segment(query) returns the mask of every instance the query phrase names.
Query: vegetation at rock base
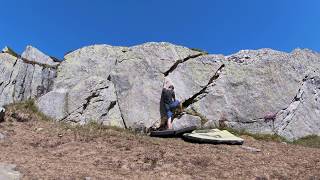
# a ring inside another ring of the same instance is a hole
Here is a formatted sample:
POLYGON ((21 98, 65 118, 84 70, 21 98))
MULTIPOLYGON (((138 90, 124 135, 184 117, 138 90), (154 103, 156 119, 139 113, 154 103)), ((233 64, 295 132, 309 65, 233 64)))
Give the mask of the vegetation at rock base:
POLYGON ((299 139, 292 142, 294 144, 310 147, 316 148, 320 148, 320 136, 314 135, 310 135, 299 139))
POLYGON ((48 121, 52 120, 52 119, 45 115, 41 112, 39 111, 37 105, 36 107, 34 99, 30 99, 22 102, 16 103, 15 103, 5 106, 6 109, 10 109, 9 114, 11 111, 12 115, 14 113, 22 113, 20 112, 27 114, 35 116, 37 120, 43 120, 48 121))
POLYGON ((265 141, 282 142, 290 144, 300 145, 308 147, 319 148, 320 148, 320 136, 315 135, 311 135, 304 137, 301 138, 291 142, 284 138, 276 134, 267 134, 251 133, 244 130, 236 130, 231 128, 225 127, 223 129, 228 131, 238 136, 248 136, 252 137, 257 140, 265 141))
MULTIPOLYGON (((146 136, 143 134, 137 133, 129 129, 125 129, 113 126, 108 126, 104 125, 94 120, 92 120, 85 125, 73 124, 65 122, 56 122, 59 128, 66 130, 71 131, 78 137, 85 137, 85 141, 89 141, 95 138, 99 137, 113 135, 109 132, 116 131, 125 134, 130 134, 136 136, 146 136)), ((314 135, 307 136, 291 142, 280 136, 276 134, 269 134, 251 133, 245 130, 239 130, 233 129, 229 127, 223 127, 219 129, 226 130, 238 136, 249 136, 257 140, 262 141, 282 142, 290 144, 300 145, 303 146, 316 148, 320 148, 320 136, 314 135)), ((9 109, 9 115, 11 112, 11 116, 15 116, 16 113, 21 113, 29 116, 25 118, 33 118, 39 120, 50 121, 54 121, 39 111, 33 99, 29 100, 18 103, 16 103, 6 106, 7 109, 9 109)))
MULTIPOLYGON (((176 138, 153 138, 143 134, 138 134, 128 130, 115 127, 105 126, 93 120, 84 125, 53 121, 39 113, 33 101, 29 100, 25 102, 9 105, 6 110, 5 121, 0 124, 0 132, 4 133, 6 137, 5 141, 0 141, 0 161, 17 164, 17 169, 25 179, 58 179, 72 177, 76 179, 82 179, 89 177, 96 179, 104 179, 111 176, 115 179, 166 179, 170 176, 174 179, 193 179, 200 177, 207 179, 255 179, 259 177, 265 177, 271 179, 302 179, 306 177, 319 177, 319 149, 306 147, 289 143, 276 142, 270 137, 268 141, 255 140, 260 137, 251 138, 244 132, 238 132, 245 141, 244 146, 260 149, 260 152, 253 152, 240 146, 220 145, 190 143, 176 138), (236 173, 229 173, 232 168, 236 173), (303 162, 298 161, 303 158, 303 162)), ((265 140, 265 135, 260 138, 265 140)))

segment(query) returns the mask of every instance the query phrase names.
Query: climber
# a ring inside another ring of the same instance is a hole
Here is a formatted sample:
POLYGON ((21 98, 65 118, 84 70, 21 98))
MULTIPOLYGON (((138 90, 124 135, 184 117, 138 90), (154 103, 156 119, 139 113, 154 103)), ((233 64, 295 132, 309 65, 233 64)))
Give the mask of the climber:
POLYGON ((172 123, 173 111, 179 107, 180 111, 182 111, 182 103, 179 102, 181 101, 176 100, 175 97, 174 86, 172 84, 168 86, 170 87, 164 87, 163 90, 163 94, 165 110, 167 115, 168 120, 167 121, 167 127, 168 129, 172 129, 172 123))

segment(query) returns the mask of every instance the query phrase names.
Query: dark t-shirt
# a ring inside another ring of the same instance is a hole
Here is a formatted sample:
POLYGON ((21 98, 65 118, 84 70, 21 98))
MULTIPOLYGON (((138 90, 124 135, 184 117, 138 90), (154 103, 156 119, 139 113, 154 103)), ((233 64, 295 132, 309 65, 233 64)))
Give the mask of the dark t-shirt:
POLYGON ((174 90, 163 89, 163 99, 165 104, 170 105, 173 101, 175 99, 175 95, 174 90))

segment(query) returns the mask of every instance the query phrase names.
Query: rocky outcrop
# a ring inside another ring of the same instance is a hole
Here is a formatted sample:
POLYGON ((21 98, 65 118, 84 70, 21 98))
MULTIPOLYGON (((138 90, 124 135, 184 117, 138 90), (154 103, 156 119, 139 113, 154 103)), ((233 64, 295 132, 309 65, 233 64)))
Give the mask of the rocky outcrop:
POLYGON ((173 125, 173 129, 177 130, 185 128, 194 126, 198 128, 200 128, 202 127, 201 122, 201 118, 197 116, 187 114, 183 114, 182 116, 175 119, 172 124, 173 125))
MULTIPOLYGON (((299 113, 312 111, 312 118, 305 118, 302 113, 300 119, 293 116, 283 116, 283 111, 297 105, 296 101, 302 84, 308 76, 319 74, 320 59, 318 54, 304 50, 297 50, 289 54, 268 49, 263 49, 255 51, 241 51, 238 53, 227 57, 224 62, 225 66, 222 70, 220 75, 206 90, 204 97, 191 104, 191 108, 199 114, 209 121, 204 125, 205 127, 218 126, 222 124, 238 129, 243 129, 255 133, 276 133, 292 140, 310 134, 320 134, 319 125, 310 129, 310 125, 315 125, 319 122, 318 107, 309 101, 308 110, 303 110, 299 113), (291 134, 292 128, 286 128, 278 124, 286 124, 286 122, 301 124, 294 127, 302 126, 306 128, 295 129, 291 134), (264 118, 270 112, 276 115, 276 120, 269 121, 264 118)), ((315 91, 316 87, 309 87, 311 91, 315 91)), ((285 112, 292 114, 291 109, 285 112)))
POLYGON ((3 51, 0 55, 0 69, 1 67, 0 76, 0 106, 33 98, 39 97, 48 92, 52 89, 53 84, 53 80, 56 75, 56 71, 58 64, 54 62, 50 57, 45 55, 38 50, 30 46, 24 51, 22 56, 15 56, 12 52, 14 51, 3 51))
POLYGON ((37 101, 40 109, 49 116, 55 119, 76 122, 85 123, 89 121, 96 121, 104 124, 130 128, 134 129, 147 128, 151 127, 155 122, 161 119, 161 115, 159 107, 164 77, 178 65, 194 57, 202 55, 203 54, 180 46, 176 46, 168 43, 147 43, 142 45, 131 47, 114 47, 106 45, 96 45, 87 47, 71 52, 65 56, 65 61, 59 66, 58 75, 54 83, 54 90, 43 96, 37 101), (55 105, 47 103, 49 100, 53 100, 55 96, 59 97, 55 105))
POLYGON ((161 117, 160 104, 163 84, 165 75, 174 70, 178 65, 203 54, 180 46, 176 46, 168 43, 148 43, 139 46, 135 46, 129 49, 125 56, 118 60, 115 68, 111 74, 111 79, 115 86, 120 109, 124 121, 127 127, 136 128, 144 127, 148 128, 152 126, 155 122, 160 121, 161 117))
POLYGON ((94 45, 77 50, 70 53, 65 56, 65 61, 63 61, 59 67, 57 77, 54 82, 54 86, 53 91, 50 92, 38 99, 37 103, 40 110, 50 117, 62 121, 66 121, 83 124, 92 121, 99 122, 106 125, 110 125, 125 128, 125 124, 122 118, 119 107, 114 85, 110 78, 110 74, 117 62, 115 61, 128 49, 124 47, 114 47, 106 45, 94 45), (50 103, 47 101, 52 101, 55 103, 50 103))
POLYGON ((69 53, 65 56, 65 60, 59 64, 35 49, 28 47, 21 57, 16 57, 9 53, 2 53, 0 58, 1 68, 0 92, 2 104, 23 100, 29 98, 36 97, 38 106, 41 111, 52 118, 57 120, 83 124, 93 121, 108 125, 143 130, 160 125, 160 121, 164 118, 161 94, 164 80, 168 79, 174 84, 177 98, 183 102, 186 113, 174 120, 175 126, 184 126, 195 125, 202 128, 211 127, 227 126, 237 129, 243 129, 255 133, 261 133, 278 134, 291 140, 311 134, 320 134, 319 113, 319 88, 320 54, 311 51, 298 49, 290 53, 281 52, 269 49, 251 50, 243 50, 230 56, 216 55, 208 55, 204 53, 168 43, 146 43, 141 45, 130 47, 117 47, 106 45, 95 45, 82 48, 69 53))

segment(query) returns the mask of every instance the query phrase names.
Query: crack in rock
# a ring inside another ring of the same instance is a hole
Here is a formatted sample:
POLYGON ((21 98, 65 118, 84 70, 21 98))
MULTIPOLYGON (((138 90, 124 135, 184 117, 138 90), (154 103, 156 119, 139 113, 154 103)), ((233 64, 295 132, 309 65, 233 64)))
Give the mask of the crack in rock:
POLYGON ((83 112, 79 114, 84 114, 82 113, 86 110, 90 103, 92 99, 99 96, 100 94, 100 92, 94 92, 84 100, 86 100, 86 102, 81 106, 83 107, 82 111, 83 112))
POLYGON ((200 53, 200 54, 191 55, 183 59, 177 60, 167 71, 163 73, 165 77, 166 76, 167 76, 176 69, 178 65, 187 61, 191 59, 196 58, 207 54, 203 53, 200 53))
POLYGON ((218 79, 222 71, 225 66, 225 64, 222 64, 215 73, 209 80, 207 84, 208 85, 206 85, 198 92, 191 97, 187 99, 182 103, 183 105, 183 107, 187 108, 187 107, 203 98, 204 97, 208 94, 207 89, 210 85, 213 85, 214 81, 218 79), (199 97, 200 95, 200 99, 199 97))
POLYGON ((100 96, 100 92, 105 89, 109 88, 109 86, 104 86, 106 87, 103 87, 89 91, 91 92, 91 95, 84 99, 87 101, 82 105, 83 108, 81 113, 79 114, 83 114, 83 113, 87 108, 90 104, 92 99, 100 96))
POLYGON ((293 117, 295 116, 295 113, 298 109, 301 103, 303 103, 303 98, 305 82, 308 80, 313 80, 314 78, 315 77, 310 77, 310 79, 307 75, 302 81, 302 84, 298 91, 298 92, 294 97, 291 103, 285 108, 277 112, 277 115, 283 115, 283 117, 281 117, 281 122, 276 129, 277 132, 282 131, 286 129, 289 124, 293 121, 293 117))
MULTIPOLYGON (((10 74, 8 83, 5 84, 3 88, 1 93, 0 94, 1 95, 5 89, 12 81, 12 76, 15 69, 15 65, 17 64, 18 59, 18 57, 12 67, 12 70, 10 74)), ((4 83, 3 81, 0 86, 4 83)))
POLYGON ((22 82, 19 86, 20 86, 18 97, 17 97, 19 101, 22 100, 23 100, 24 96, 25 88, 25 84, 24 86, 26 79, 26 78, 28 74, 28 65, 26 65, 25 71, 22 82))
MULTIPOLYGON (((123 113, 120 106, 119 102, 119 98, 117 90, 115 89, 116 100, 116 104, 118 104, 119 109, 121 118, 124 125, 125 129, 127 129, 127 126, 123 116, 123 113)), ((115 86, 114 82, 112 81, 111 81, 114 85, 115 86)))
POLYGON ((102 114, 100 117, 100 118, 108 115, 111 109, 113 109, 117 103, 117 101, 111 101, 106 113, 102 114))

